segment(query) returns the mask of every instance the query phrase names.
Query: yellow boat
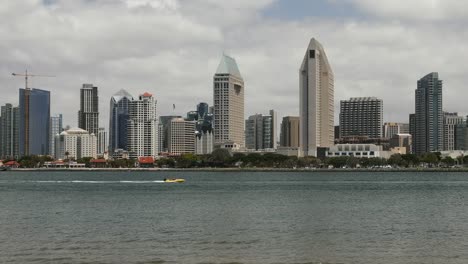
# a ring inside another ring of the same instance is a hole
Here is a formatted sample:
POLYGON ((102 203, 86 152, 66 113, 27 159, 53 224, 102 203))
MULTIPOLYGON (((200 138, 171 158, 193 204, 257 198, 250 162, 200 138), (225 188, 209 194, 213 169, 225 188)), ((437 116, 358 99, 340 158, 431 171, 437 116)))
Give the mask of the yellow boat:
POLYGON ((181 183, 185 182, 185 179, 179 178, 166 178, 165 177, 164 182, 171 183, 181 183))

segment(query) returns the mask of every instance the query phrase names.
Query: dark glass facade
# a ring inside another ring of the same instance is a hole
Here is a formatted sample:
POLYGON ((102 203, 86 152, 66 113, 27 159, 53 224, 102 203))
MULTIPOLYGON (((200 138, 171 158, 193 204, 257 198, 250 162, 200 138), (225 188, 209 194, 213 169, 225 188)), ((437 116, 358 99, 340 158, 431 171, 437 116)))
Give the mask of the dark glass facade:
POLYGON ((31 155, 45 155, 49 154, 49 144, 50 114, 50 93, 51 92, 39 89, 19 89, 19 113, 20 117, 19 134, 19 148, 20 156, 31 155))
POLYGON ((127 125, 129 118, 129 102, 133 100, 133 99, 127 92, 122 90, 111 98, 110 107, 110 113, 109 136, 109 150, 112 154, 116 149, 128 150, 127 141, 128 132, 127 131, 127 125))

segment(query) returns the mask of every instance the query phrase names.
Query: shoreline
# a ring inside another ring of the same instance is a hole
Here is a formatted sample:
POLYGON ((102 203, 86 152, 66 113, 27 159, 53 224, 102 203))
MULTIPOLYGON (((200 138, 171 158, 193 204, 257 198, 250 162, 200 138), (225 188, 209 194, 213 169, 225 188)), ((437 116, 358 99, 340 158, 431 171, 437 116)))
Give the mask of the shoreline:
POLYGON ((121 171, 134 172, 308 172, 312 173, 317 172, 325 172, 329 173, 338 172, 468 172, 468 167, 466 168, 392 168, 362 169, 364 168, 354 169, 301 169, 279 168, 15 168, 5 171, 0 171, 0 176, 2 172, 51 172, 57 171, 76 172, 85 172, 87 171, 92 172, 97 171, 99 172, 104 171, 117 172, 121 171))

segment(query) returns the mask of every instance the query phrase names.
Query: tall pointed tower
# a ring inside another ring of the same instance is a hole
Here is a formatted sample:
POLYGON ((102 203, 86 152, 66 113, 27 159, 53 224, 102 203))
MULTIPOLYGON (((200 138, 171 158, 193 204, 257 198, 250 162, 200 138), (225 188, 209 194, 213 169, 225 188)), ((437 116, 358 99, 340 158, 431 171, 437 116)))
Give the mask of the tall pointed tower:
POLYGON ((237 144, 242 147, 245 146, 244 129, 244 82, 235 60, 224 54, 214 76, 214 144, 217 145, 223 144, 228 142, 237 144))
POLYGON ((334 143, 334 75, 322 45, 316 40, 313 37, 310 42, 305 55, 299 72, 300 100, 300 153, 304 156, 317 156, 317 147, 331 147, 334 143))

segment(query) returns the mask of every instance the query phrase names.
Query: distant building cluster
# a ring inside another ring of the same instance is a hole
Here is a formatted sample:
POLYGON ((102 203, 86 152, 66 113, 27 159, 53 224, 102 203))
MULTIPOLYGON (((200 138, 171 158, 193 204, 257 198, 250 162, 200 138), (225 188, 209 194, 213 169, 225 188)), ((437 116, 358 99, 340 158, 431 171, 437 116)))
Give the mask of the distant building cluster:
POLYGON ((372 96, 352 98, 340 101, 339 125, 335 126, 334 99, 334 74, 324 48, 315 38, 310 40, 299 70, 298 104, 299 112, 297 116, 284 116, 278 124, 278 113, 274 110, 269 110, 268 114, 256 114, 245 117, 245 83, 235 59, 224 54, 213 76, 213 99, 212 106, 205 102, 198 103, 194 109, 185 115, 159 116, 157 98, 145 91, 136 97, 121 89, 110 98, 109 126, 107 130, 99 124, 99 88, 92 84, 83 84, 79 91, 79 105, 76 127, 64 127, 63 114, 50 114, 51 95, 49 91, 27 87, 27 75, 18 74, 26 77, 25 88, 19 88, 18 104, 7 103, 1 107, 0 126, 0 159, 13 159, 31 155, 48 155, 57 160, 77 160, 83 158, 153 160, 159 157, 189 154, 208 155, 218 148, 225 148, 235 152, 276 152, 285 155, 331 157, 344 156, 367 157, 387 157, 393 153, 422 155, 431 152, 460 152, 468 149, 468 135, 467 118, 451 112, 443 112, 443 83, 437 72, 430 73, 418 80, 415 92, 415 111, 409 115, 409 122, 384 122, 384 107, 383 100, 372 96))

